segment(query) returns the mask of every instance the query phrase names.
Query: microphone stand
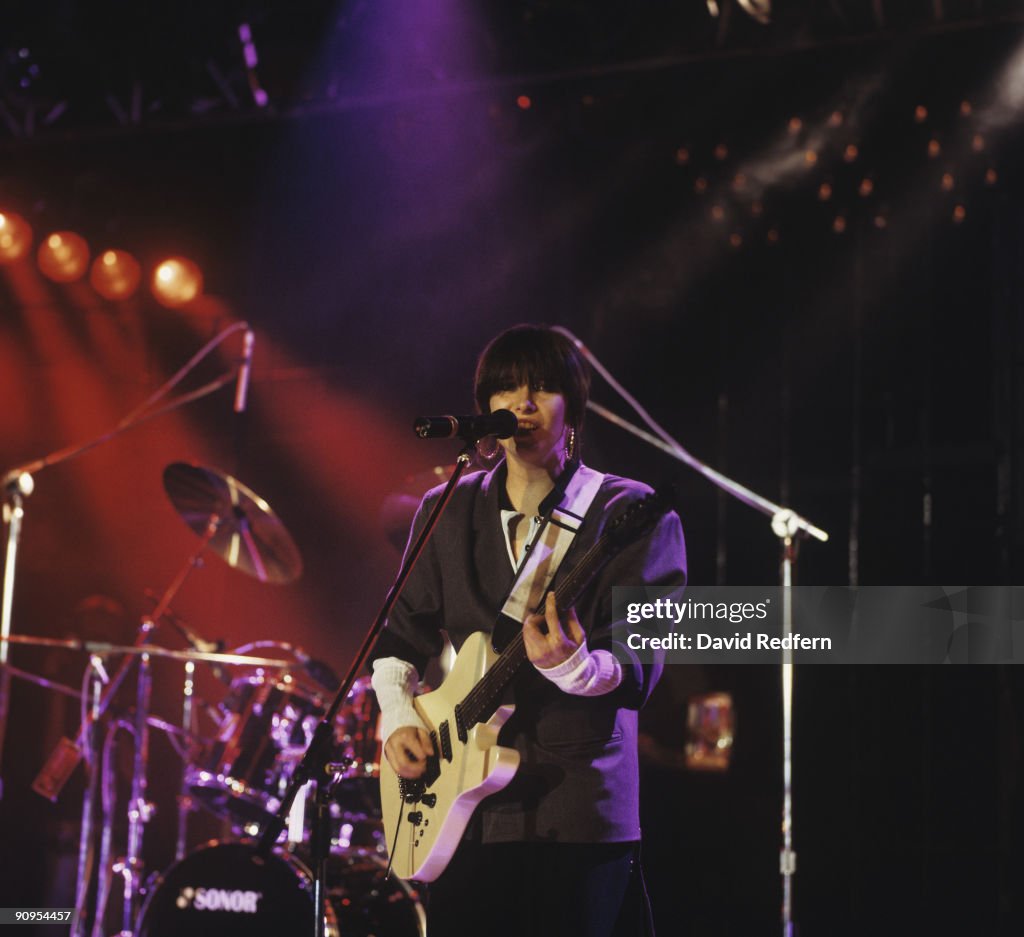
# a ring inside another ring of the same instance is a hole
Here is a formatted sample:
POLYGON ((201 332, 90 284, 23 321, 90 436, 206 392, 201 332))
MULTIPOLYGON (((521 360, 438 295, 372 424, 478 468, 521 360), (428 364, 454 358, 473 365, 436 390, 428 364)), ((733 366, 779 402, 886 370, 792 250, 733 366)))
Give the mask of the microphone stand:
MULTIPOLYGON (((799 540, 811 537, 825 543, 829 535, 795 512, 756 493, 697 459, 672 438, 616 380, 575 335, 563 327, 553 327, 555 331, 567 337, 618 393, 626 399, 657 434, 653 435, 628 422, 601 405, 588 401, 587 407, 600 416, 692 468, 729 495, 770 518, 772 531, 780 543, 780 579, 782 590, 782 616, 783 638, 792 635, 792 605, 790 588, 793 584, 799 540)), ((783 937, 793 937, 792 898, 796 861, 792 835, 792 708, 794 673, 791 649, 782 652, 781 679, 783 727, 783 795, 781 829, 780 871, 783 888, 781 919, 783 937)))
POLYGON ((360 647, 329 708, 321 720, 303 757, 295 770, 276 814, 266 822, 258 839, 254 861, 261 863, 265 862, 284 828, 293 803, 300 789, 310 780, 315 784, 315 815, 311 838, 314 892, 314 937, 326 937, 326 880, 330 843, 330 820, 328 802, 333 782, 327 780, 345 768, 345 764, 332 762, 330 748, 338 712, 359 673, 363 668, 407 579, 433 532, 459 479, 469 463, 476 439, 467 441, 457 458, 454 470, 418 537, 410 548, 395 580, 388 592, 381 608, 366 634, 360 647))
POLYGON ((0 800, 3 796, 2 773, 2 757, 8 717, 10 683, 6 667, 8 659, 8 639, 12 632, 13 598, 16 580, 17 556, 24 513, 24 501, 34 490, 34 475, 44 469, 64 462, 112 439, 129 429, 209 395, 232 381, 240 374, 241 366, 233 368, 221 377, 158 408, 153 409, 201 360, 233 333, 250 329, 247 322, 238 322, 220 332, 208 342, 174 375, 109 431, 84 443, 70 446, 10 470, 2 476, 3 498, 3 521, 8 527, 2 594, 0 601, 0 800))

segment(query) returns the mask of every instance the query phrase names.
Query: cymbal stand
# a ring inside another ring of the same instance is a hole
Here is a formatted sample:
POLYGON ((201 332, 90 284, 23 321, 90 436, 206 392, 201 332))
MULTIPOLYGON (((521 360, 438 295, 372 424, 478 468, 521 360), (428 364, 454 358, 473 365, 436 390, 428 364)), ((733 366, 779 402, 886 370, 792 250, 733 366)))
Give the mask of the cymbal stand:
POLYGON ((8 527, 2 595, 0 599, 0 800, 3 796, 2 757, 7 722, 10 690, 10 675, 5 667, 8 661, 9 645, 6 640, 11 634, 13 599, 17 554, 24 514, 24 498, 31 494, 33 487, 32 477, 24 472, 5 479, 5 500, 3 506, 3 518, 8 527))
MULTIPOLYGON (((184 858, 187 842, 187 833, 188 817, 192 810, 193 801, 187 780, 188 768, 187 760, 182 758, 182 768, 181 785, 178 800, 178 813, 175 852, 175 860, 179 861, 184 858)), ((185 661, 182 706, 182 728, 188 738, 193 730, 194 685, 195 661, 185 661)))
POLYGON ((97 769, 97 753, 95 723, 98 717, 103 683, 109 680, 99 656, 91 653, 87 667, 85 681, 88 700, 88 721, 82 741, 86 762, 89 767, 88 778, 84 794, 76 878, 75 903, 70 932, 70 937, 80 937, 84 932, 84 915, 93 857, 93 831, 95 803, 100 773, 97 769))
POLYGON ((110 430, 83 443, 71 445, 8 471, 0 479, 3 499, 3 522, 8 527, 2 593, 0 601, 0 800, 3 796, 2 773, 2 756, 8 718, 10 677, 7 671, 8 645, 6 640, 11 634, 12 610, 17 567, 17 555, 24 513, 24 499, 34 491, 34 475, 46 468, 58 465, 105 443, 136 426, 210 395, 234 380, 241 371, 241 364, 197 389, 157 406, 197 365, 229 336, 239 331, 249 331, 248 323, 238 321, 213 337, 177 372, 110 430))
MULTIPOLYGON (((136 711, 135 715, 133 772, 128 815, 129 825, 126 856, 114 868, 124 879, 123 924, 119 937, 131 937, 137 910, 136 905, 144 873, 142 849, 145 826, 151 817, 154 808, 146 799, 148 758, 148 716, 151 693, 151 668, 150 655, 142 652, 139 656, 136 711)), ((188 558, 175 578, 164 593, 152 614, 141 622, 142 643, 155 628, 192 570, 201 563, 201 557, 220 526, 221 518, 214 514, 210 516, 207 526, 198 546, 188 558)))
POLYGON ((127 850, 125 858, 115 866, 114 871, 121 874, 124 882, 123 891, 123 921, 120 937, 132 937, 137 902, 144 872, 142 849, 145 826, 153 814, 153 805, 146 800, 149 736, 147 719, 151 697, 151 662, 149 654, 139 655, 134 733, 134 754, 132 780, 128 816, 129 820, 127 850))

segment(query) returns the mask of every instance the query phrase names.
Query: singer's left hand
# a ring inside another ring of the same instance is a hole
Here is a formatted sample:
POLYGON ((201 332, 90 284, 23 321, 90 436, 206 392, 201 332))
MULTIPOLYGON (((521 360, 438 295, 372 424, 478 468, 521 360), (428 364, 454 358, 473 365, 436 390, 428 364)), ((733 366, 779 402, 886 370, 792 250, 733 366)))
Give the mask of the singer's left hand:
POLYGON ((585 636, 575 611, 572 607, 564 613, 564 623, 557 609, 554 592, 549 592, 546 599, 544 614, 531 614, 524 620, 523 631, 524 641, 528 658, 538 668, 547 669, 557 666, 574 654, 585 641, 585 636))

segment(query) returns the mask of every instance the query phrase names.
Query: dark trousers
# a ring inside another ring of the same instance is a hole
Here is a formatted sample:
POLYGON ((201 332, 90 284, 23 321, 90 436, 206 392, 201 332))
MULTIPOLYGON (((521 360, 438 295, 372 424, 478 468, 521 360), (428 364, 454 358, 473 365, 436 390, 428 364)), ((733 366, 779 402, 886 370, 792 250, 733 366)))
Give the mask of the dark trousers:
POLYGON ((428 937, 600 937, 642 937, 649 933, 649 914, 640 871, 638 843, 586 844, 513 843, 485 845, 464 841, 443 875, 429 887, 428 937))

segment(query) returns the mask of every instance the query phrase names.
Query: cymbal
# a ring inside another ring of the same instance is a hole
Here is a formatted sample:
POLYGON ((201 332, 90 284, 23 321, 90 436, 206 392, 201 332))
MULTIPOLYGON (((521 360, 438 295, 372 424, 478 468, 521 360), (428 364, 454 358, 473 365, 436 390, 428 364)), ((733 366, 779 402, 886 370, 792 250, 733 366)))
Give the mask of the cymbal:
POLYGON ((163 474, 164 488, 173 506, 192 531, 202 536, 213 519, 219 525, 208 546, 231 566, 264 582, 282 584, 294 581, 302 574, 302 559, 294 541, 268 503, 239 481, 217 469, 179 462, 167 465, 163 474))
POLYGON ((58 648, 97 654, 141 655, 187 661, 201 661, 236 666, 279 668, 289 668, 295 665, 291 660, 230 653, 177 650, 149 644, 120 645, 107 642, 74 638, 60 639, 13 634, 0 639, 0 643, 5 642, 35 646, 58 648))

